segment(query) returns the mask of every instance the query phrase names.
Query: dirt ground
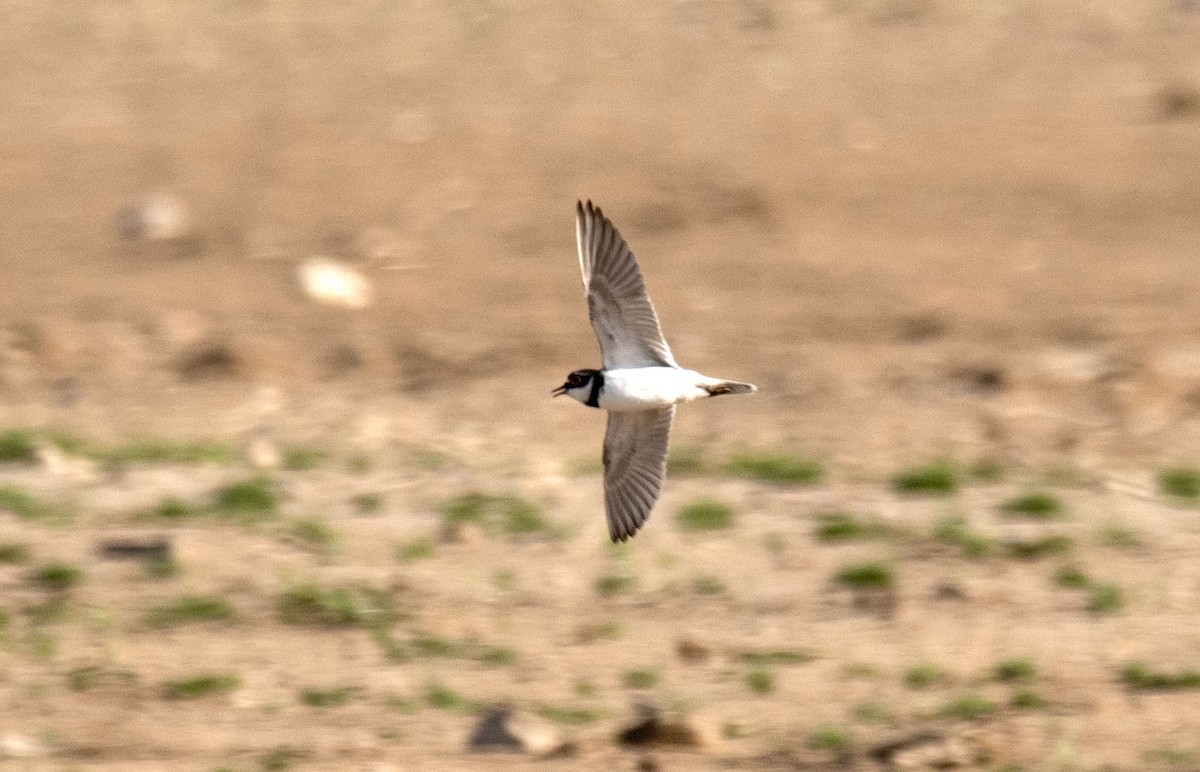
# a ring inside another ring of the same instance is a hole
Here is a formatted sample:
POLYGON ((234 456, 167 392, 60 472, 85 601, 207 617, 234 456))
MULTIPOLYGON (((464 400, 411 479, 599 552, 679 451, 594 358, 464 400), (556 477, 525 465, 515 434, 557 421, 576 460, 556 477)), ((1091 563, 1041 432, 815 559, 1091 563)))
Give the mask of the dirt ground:
POLYGON ((235 457, 196 465, 155 458, 112 464, 75 447, 0 467, 0 483, 73 513, 44 519, 0 510, 0 542, 25 551, 0 567, 0 759, 20 770, 297 769, 794 769, 966 768, 1020 770, 1200 769, 1200 690, 1132 687, 1121 675, 1131 662, 1183 677, 1200 669, 1200 509, 1168 499, 1155 481, 1164 468, 1200 464, 1200 11, 1186 0, 680 2, 121 2, 12 0, 0 16, 0 426, 69 434, 112 449, 152 438, 225 443, 235 457), (603 417, 548 395, 568 371, 598 362, 579 287, 571 218, 577 197, 597 201, 633 244, 677 359, 693 369, 759 384, 760 394, 681 408, 672 442, 696 469, 672 475, 648 528, 620 551, 606 543, 598 469, 603 417), (266 471, 283 504, 274 520, 244 526, 206 515, 168 522, 143 515, 170 496, 200 506, 223 484, 253 475, 268 449, 317 449, 321 460, 266 471), (575 745, 561 760, 466 752, 478 705, 506 701, 575 745), (387 622, 299 626, 280 617, 280 596, 308 582, 389 599, 387 622), (530 537, 443 529, 448 503, 473 492, 535 503, 552 527, 530 537), (355 265, 375 290, 370 307, 354 311, 310 302, 297 287, 296 266, 317 254, 355 265), (627 750, 614 741, 641 701, 687 718, 708 738, 701 749, 627 750), (156 191, 179 197, 188 220, 166 238, 119 239, 120 209, 156 191), (162 579, 96 553, 99 541, 133 533, 170 536, 179 573, 162 579), (827 475, 812 486, 732 476, 725 462, 740 453, 785 453, 820 461, 827 475), (146 622, 148 610, 187 593, 225 598, 235 617, 163 628, 146 622), (929 497, 897 493, 895 473, 939 458, 965 471, 957 494, 929 497), (732 528, 691 534, 676 519, 681 507, 707 496, 734 509, 732 528), (846 565, 881 560, 896 573, 886 591, 848 591, 834 579, 846 565), (203 673, 235 674, 235 688, 194 699, 168 699, 164 683, 203 673), (1049 493, 1066 513, 1050 521, 1007 517, 1003 503, 1029 491, 1049 493), (816 538, 823 516, 837 510, 874 524, 870 537, 835 543, 816 538), (62 595, 29 578, 49 560, 81 567, 84 579, 62 595), (974 552, 944 534, 956 516, 991 548, 974 552), (1033 680, 1014 684, 994 677, 1005 660, 1034 662, 1033 680), (938 735, 905 757, 879 749, 922 733, 938 735), (1048 535, 1067 547, 1019 559, 1019 547, 1048 535), (1118 588, 1119 608, 1093 609, 1098 586, 1118 588), (1092 577, 1084 590, 1055 581, 1069 565, 1092 577), (329 527, 318 550, 297 521, 329 527), (308 688, 342 693, 332 706, 303 696, 308 688), (756 666, 746 655, 773 651, 783 660, 756 666), (430 694, 440 687, 464 697, 456 707, 430 694))

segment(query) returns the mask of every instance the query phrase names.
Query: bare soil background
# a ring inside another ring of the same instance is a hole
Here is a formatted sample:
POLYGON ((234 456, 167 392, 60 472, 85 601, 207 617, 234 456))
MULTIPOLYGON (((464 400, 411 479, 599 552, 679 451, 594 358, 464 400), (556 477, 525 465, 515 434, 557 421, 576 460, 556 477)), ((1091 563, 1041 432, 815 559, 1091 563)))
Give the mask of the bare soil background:
POLYGON ((184 571, 163 583, 94 555, 96 540, 146 523, 136 515, 170 495, 197 501, 252 470, 248 461, 216 466, 0 467, 2 479, 78 509, 71 526, 0 516, 2 539, 86 569, 66 617, 45 628, 22 610, 38 598, 25 565, 0 566, 1 606, 11 615, 0 656, 0 749, 23 769, 260 769, 475 769, 549 765, 632 768, 641 757, 611 742, 642 697, 715 727, 708 750, 655 757, 666 768, 879 768, 870 748, 929 726, 982 753, 959 753, 957 764, 998 769, 1195 769, 1200 763, 1198 692, 1132 693, 1118 678, 1128 661, 1177 671, 1200 667, 1200 515, 1161 496, 1155 474, 1200 457, 1200 14, 1191 2, 767 2, 575 3, 17 2, 3 4, 0 50, 0 427, 48 427, 111 445, 147 436, 323 450, 318 469, 274 472, 286 519, 318 514, 339 536, 331 555, 298 548, 283 524, 244 528, 203 519, 169 528, 184 571), (672 477, 650 526, 622 553, 606 546, 597 474, 602 418, 547 397, 567 371, 597 362, 574 261, 572 207, 590 197, 614 219, 637 252, 675 354, 687 367, 760 384, 760 395, 681 409, 674 442, 705 460, 701 475, 672 477), (515 667, 424 657, 392 662, 367 630, 296 629, 276 619, 278 593, 302 579, 386 588, 407 610, 396 634, 491 642, 517 651, 515 667), (464 754, 473 716, 421 704, 431 682, 446 683, 475 701, 587 706, 597 717, 559 731, 580 741, 577 755, 557 763, 464 754), (474 490, 535 500, 569 538, 438 541, 445 502, 474 490), (1050 531, 1073 538, 1072 554, 1033 561, 966 557, 933 538, 937 521, 958 514, 999 542, 1050 531), (361 312, 318 306, 298 290, 296 264, 316 253, 352 262, 375 286, 374 304, 361 312), (943 500, 898 496, 888 483, 897 469, 936 458, 996 462, 1005 475, 943 500), (186 244, 121 241, 113 219, 120 207, 153 190, 174 193, 192 209, 186 244), (763 449, 820 459, 829 473, 815 488, 741 480, 718 471, 731 453, 763 449), (144 625, 145 609, 184 591, 220 594, 239 608, 237 621, 162 631, 144 625), (837 590, 831 578, 848 560, 886 558, 899 576, 884 611, 837 590), (1066 561, 1122 587, 1124 608, 1098 616, 1052 579, 1066 561), (812 538, 820 514, 838 509, 894 525, 889 538, 829 547, 812 538), (1037 661, 1046 708, 1019 711, 990 669, 1013 656, 1037 661), (1049 487, 1067 504, 1067 520, 1014 527, 997 510, 1012 495, 1049 487), (777 668, 774 692, 758 696, 745 684, 744 649, 806 649, 814 662, 777 668), (674 512, 703 494, 730 502, 737 527, 705 537, 679 531, 674 512), (193 701, 163 700, 158 684, 199 670, 239 673, 234 693, 193 701), (1000 708, 967 726, 939 708, 964 691, 986 693, 1000 708), (356 688, 348 705, 316 709, 296 698, 303 686, 356 688), (906 668, 936 661, 951 675, 931 691, 905 688, 906 668), (594 582, 617 567, 638 577, 629 592, 602 598, 594 582), (427 537, 438 543, 430 560, 400 562, 396 545, 427 537), (78 692, 67 681, 80 667, 127 675, 78 692), (844 728, 851 740, 836 752, 811 739, 822 725, 844 728), (681 639, 703 641, 711 660, 689 665, 674 650, 681 639), (651 690, 626 689, 622 674, 643 667, 660 674, 651 690), (383 510, 367 517, 351 504, 357 494, 380 495, 383 510), (720 580, 713 596, 691 592, 697 576, 720 580), (1112 546, 1111 530, 1135 532, 1139 546, 1112 546), (864 721, 862 704, 885 705, 889 718, 864 721))

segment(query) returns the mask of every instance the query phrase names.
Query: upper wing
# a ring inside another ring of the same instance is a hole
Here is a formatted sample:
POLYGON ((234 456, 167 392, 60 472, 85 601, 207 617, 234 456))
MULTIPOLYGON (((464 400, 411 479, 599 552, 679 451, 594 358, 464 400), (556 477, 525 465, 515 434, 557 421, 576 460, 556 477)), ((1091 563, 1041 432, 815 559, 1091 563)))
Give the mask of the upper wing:
POLYGON ((603 454, 605 489, 605 506, 612 541, 624 541, 633 536, 647 519, 661 491, 665 475, 669 438, 674 412, 674 405, 660 409, 630 412, 609 412, 603 454))
POLYGON ((617 230, 598 208, 589 201, 585 204, 577 202, 577 243, 590 319, 600 344, 604 369, 653 366, 677 366, 661 331, 657 316, 649 298, 635 257, 617 230))

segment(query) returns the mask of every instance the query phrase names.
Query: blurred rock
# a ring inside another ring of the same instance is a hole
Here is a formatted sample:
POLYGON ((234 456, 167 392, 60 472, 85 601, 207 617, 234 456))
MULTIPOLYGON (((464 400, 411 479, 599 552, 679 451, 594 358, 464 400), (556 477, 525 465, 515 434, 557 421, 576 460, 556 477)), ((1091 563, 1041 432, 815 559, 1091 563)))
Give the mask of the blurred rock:
POLYGON ((43 756, 50 753, 51 749, 31 737, 13 733, 9 733, 0 738, 0 758, 16 759, 43 756))
POLYGON ((710 646, 694 638, 688 637, 684 637, 677 642, 676 649, 678 655, 683 661, 694 664, 706 662, 711 657, 712 651, 710 646))
POLYGON ((172 543, 168 537, 159 535, 152 536, 138 536, 116 537, 103 540, 98 544, 97 553, 103 558, 113 560, 138 560, 148 562, 170 562, 173 557, 172 543))
POLYGON ((347 265, 327 257, 313 257, 303 262, 298 271, 299 280, 302 288, 309 298, 317 302, 350 309, 362 309, 371 305, 373 293, 370 284, 359 272, 347 265))
POLYGON ((247 450, 247 457, 256 468, 264 471, 278 469, 282 463, 282 455, 276 443, 269 437, 260 435, 255 437, 247 450))
POLYGON ((880 744, 869 752, 872 757, 888 767, 903 770, 922 770, 976 768, 994 759, 995 755, 993 744, 981 730, 967 729, 953 734, 934 730, 921 730, 880 744))
POLYGON ((472 752, 522 752, 541 757, 560 755, 566 746, 553 728, 547 721, 523 712, 514 711, 510 706, 493 707, 482 716, 468 741, 468 749, 472 752))
POLYGON ((62 480, 78 484, 90 484, 100 481, 101 477, 98 464, 94 460, 87 458, 73 457, 69 455, 56 445, 46 442, 40 442, 35 451, 39 462, 48 473, 62 480))
POLYGON ((229 344, 222 342, 202 342, 187 348, 176 358, 175 370, 184 381, 194 381, 216 379, 228 379, 240 377, 242 370, 241 360, 229 344))
POLYGON ((656 746, 668 746, 701 750, 711 750, 716 746, 715 734, 708 728, 689 718, 674 720, 665 719, 657 707, 645 704, 637 705, 638 718, 633 724, 619 732, 617 739, 620 744, 633 747, 656 746))
POLYGON ((486 534, 476 523, 448 522, 443 524, 439 534, 441 542, 451 544, 477 544, 484 541, 486 534))
POLYGON ((177 195, 163 191, 146 194, 121 207, 115 215, 115 226, 118 237, 125 241, 161 248, 176 256, 193 256, 201 250, 201 240, 194 216, 189 206, 177 195))

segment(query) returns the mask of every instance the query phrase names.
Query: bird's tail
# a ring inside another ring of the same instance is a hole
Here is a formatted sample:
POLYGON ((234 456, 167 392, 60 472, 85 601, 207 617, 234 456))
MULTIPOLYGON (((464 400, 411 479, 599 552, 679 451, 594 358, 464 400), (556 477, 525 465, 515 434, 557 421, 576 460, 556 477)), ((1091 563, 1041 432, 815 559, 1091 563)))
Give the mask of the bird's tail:
POLYGON ((732 381, 715 380, 715 381, 702 387, 708 392, 709 396, 715 396, 727 394, 747 394, 756 392, 758 389, 755 385, 747 383, 732 381))

